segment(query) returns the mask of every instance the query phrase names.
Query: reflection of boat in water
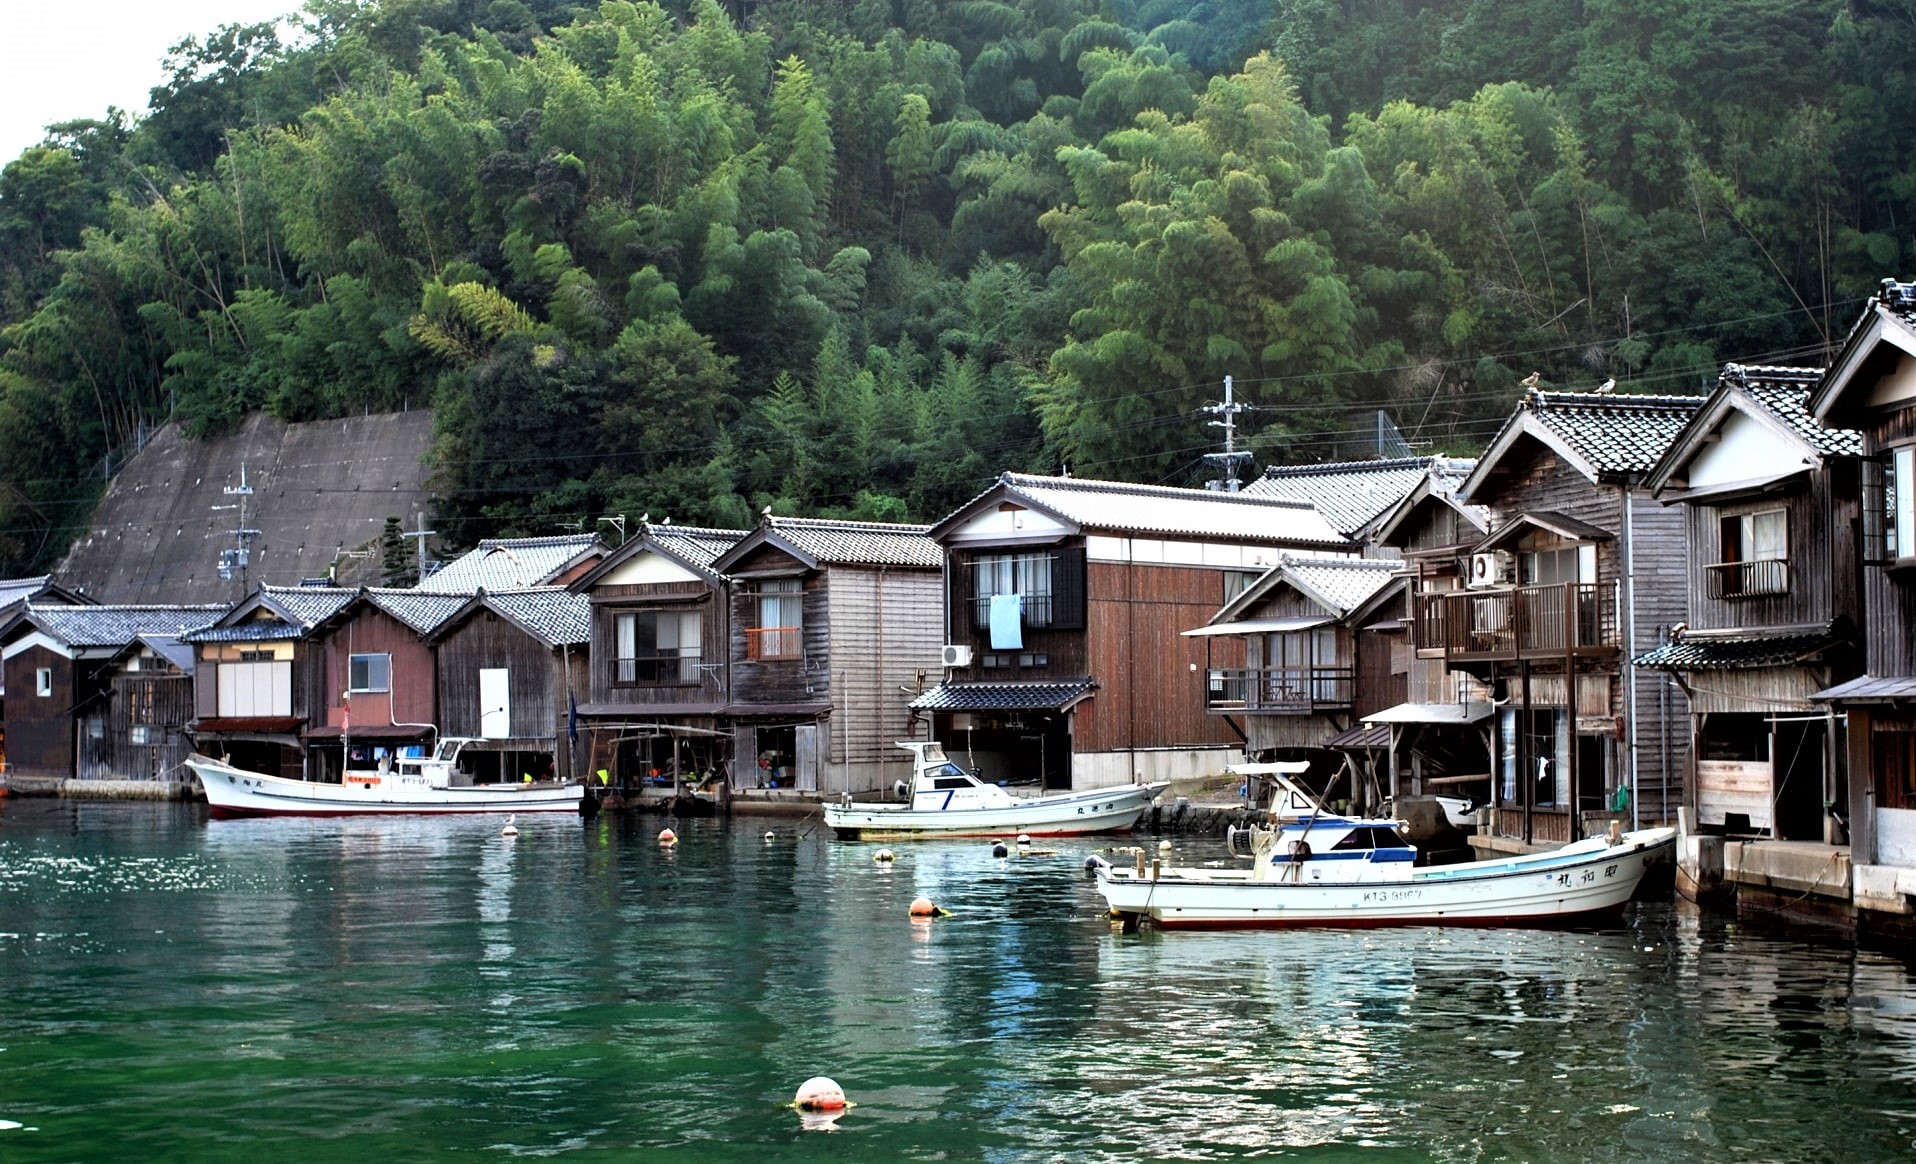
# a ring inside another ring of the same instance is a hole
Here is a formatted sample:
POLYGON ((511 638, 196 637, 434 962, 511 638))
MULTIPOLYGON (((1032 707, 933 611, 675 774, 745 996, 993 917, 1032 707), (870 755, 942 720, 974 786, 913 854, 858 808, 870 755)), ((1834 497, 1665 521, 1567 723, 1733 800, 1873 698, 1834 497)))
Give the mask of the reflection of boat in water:
POLYGON ((196 754, 184 761, 200 780, 214 818, 261 816, 328 816, 382 814, 450 814, 504 812, 580 812, 584 789, 576 783, 537 782, 476 785, 457 767, 457 756, 469 739, 444 736, 430 757, 404 757, 373 770, 346 770, 340 783, 295 780, 239 769, 223 761, 196 754))
POLYGON ((901 741, 898 746, 914 752, 914 777, 909 788, 910 802, 893 804, 844 801, 823 806, 824 822, 842 839, 971 837, 1021 835, 1054 837, 1128 831, 1168 784, 1128 785, 1077 792, 1016 797, 998 785, 987 783, 948 760, 940 744, 930 741, 901 741))
POLYGON ((1252 866, 1249 870, 1146 866, 1141 853, 1135 868, 1122 868, 1097 858, 1093 863, 1100 893, 1129 928, 1146 918, 1163 928, 1273 928, 1299 926, 1368 926, 1412 924, 1479 925, 1557 923, 1619 913, 1652 862, 1668 858, 1676 837, 1675 829, 1657 828, 1582 840, 1550 851, 1440 866, 1417 867, 1417 850, 1392 821, 1343 817, 1319 812, 1307 818, 1282 819, 1276 827, 1250 829, 1252 866))

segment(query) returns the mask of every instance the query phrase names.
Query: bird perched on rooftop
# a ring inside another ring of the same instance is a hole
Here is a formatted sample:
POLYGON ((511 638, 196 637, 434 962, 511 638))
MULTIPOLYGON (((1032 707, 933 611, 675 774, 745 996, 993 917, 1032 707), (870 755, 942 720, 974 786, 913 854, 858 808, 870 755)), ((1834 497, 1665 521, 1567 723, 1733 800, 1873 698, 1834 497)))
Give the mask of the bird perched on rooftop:
POLYGON ((1526 388, 1535 388, 1539 385, 1540 379, 1540 373, 1534 371, 1521 381, 1522 386, 1526 388))
POLYGON ((1606 379, 1602 384, 1598 385, 1595 391, 1601 394, 1608 394, 1613 393, 1616 386, 1616 380, 1612 377, 1606 379))

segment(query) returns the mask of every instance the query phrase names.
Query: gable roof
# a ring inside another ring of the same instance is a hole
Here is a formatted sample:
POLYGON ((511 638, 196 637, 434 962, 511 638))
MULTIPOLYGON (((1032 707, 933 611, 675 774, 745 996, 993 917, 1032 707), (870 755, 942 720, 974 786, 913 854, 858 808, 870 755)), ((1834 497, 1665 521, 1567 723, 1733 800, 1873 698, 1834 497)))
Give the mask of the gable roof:
POLYGON ((226 608, 222 605, 73 605, 28 603, 24 604, 0 631, 6 635, 22 624, 30 625, 47 637, 71 649, 84 650, 122 647, 144 634, 177 635, 209 624, 226 608))
POLYGON ((1897 362, 1906 357, 1916 357, 1916 283, 1902 283, 1892 278, 1882 279, 1877 293, 1859 316, 1808 403, 1809 412, 1821 423, 1842 425, 1866 411, 1865 402, 1857 393, 1866 391, 1875 384, 1876 373, 1890 371, 1895 365, 1883 366, 1882 354, 1897 362))
POLYGON ((1480 534, 1489 532, 1492 517, 1488 506, 1463 502, 1458 495, 1462 484, 1477 465, 1477 459, 1434 457, 1425 477, 1397 503, 1378 518, 1369 535, 1380 545, 1392 544, 1390 540, 1422 505, 1442 506, 1456 512, 1466 525, 1475 528, 1480 534))
POLYGON ((1862 435, 1854 430, 1824 427, 1808 412, 1808 399, 1824 375, 1821 368, 1728 365, 1720 373, 1717 387, 1691 418, 1646 477, 1646 486, 1659 498, 1706 447, 1733 414, 1748 416, 1803 453, 1797 462, 1752 466, 1750 486, 1781 480, 1831 456, 1862 456, 1862 435))
POLYGON ((1616 483, 1644 474, 1657 463, 1705 398, 1701 396, 1548 392, 1532 389, 1528 391, 1461 486, 1460 495, 1474 500, 1513 449, 1529 439, 1540 443, 1593 483, 1616 483))
POLYGON ((1472 553, 1486 552, 1518 540, 1527 533, 1536 530, 1548 532, 1570 542, 1592 542, 1613 540, 1615 536, 1612 532, 1595 525, 1556 511, 1522 511, 1503 524, 1472 548, 1472 553))
POLYGON ((1206 625, 1220 626, 1232 623, 1279 587, 1288 585, 1340 620, 1367 602, 1392 582, 1404 564, 1393 560, 1299 556, 1284 553, 1278 563, 1222 608, 1206 625))
POLYGON ((591 602, 589 596, 560 587, 549 587, 514 591, 480 592, 468 599, 423 637, 429 642, 440 640, 482 610, 492 611, 551 648, 589 643, 591 635, 591 602))
POLYGON ((341 587, 291 587, 260 584, 251 595, 230 607, 217 620, 181 636, 181 642, 192 643, 275 641, 302 638, 315 627, 329 619, 359 594, 358 589, 341 587))
POLYGON ((94 604, 94 600, 81 593, 69 590, 54 581, 52 575, 41 575, 19 579, 0 579, 0 610, 34 599, 54 600, 74 604, 94 604))
POLYGON ((944 566, 943 548, 926 536, 930 527, 923 525, 765 516, 760 525, 710 564, 713 570, 726 574, 759 546, 772 545, 812 569, 827 565, 888 566, 934 569, 944 566))
POLYGON ((508 589, 544 586, 573 567, 605 554, 609 549, 594 535, 582 534, 512 539, 483 539, 476 547, 418 583, 414 590, 433 593, 453 593, 468 596, 481 589, 508 589))
POLYGON ((1377 519, 1397 505, 1412 490, 1427 479, 1438 457, 1413 457, 1395 459, 1268 467, 1263 476, 1244 487, 1243 494, 1293 499, 1312 503, 1339 533, 1351 536, 1367 530, 1377 519))
POLYGON ((642 552, 656 553, 713 582, 720 582, 723 576, 713 568, 713 563, 749 535, 752 531, 707 527, 678 526, 642 520, 636 534, 568 584, 582 592, 642 552))
POLYGON ((1334 551, 1354 548, 1311 503, 1295 499, 1062 477, 1045 477, 1007 472, 991 487, 930 528, 930 537, 941 540, 986 507, 1009 499, 1044 512, 1078 532, 1223 539, 1334 551))
MULTIPOLYGON (((451 594, 427 593, 405 589, 367 588, 361 595, 369 602, 422 635, 431 631, 458 612, 473 596, 469 594, 451 594)), ((354 604, 350 603, 342 611, 354 604)))

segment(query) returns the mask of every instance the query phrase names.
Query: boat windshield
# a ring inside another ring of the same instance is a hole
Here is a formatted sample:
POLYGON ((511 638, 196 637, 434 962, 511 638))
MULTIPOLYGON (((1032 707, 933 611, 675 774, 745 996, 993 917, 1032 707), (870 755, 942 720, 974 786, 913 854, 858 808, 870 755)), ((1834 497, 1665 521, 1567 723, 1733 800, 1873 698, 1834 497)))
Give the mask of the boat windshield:
MULTIPOLYGON (((965 778, 969 783, 969 774, 952 762, 947 762, 939 767, 928 772, 927 775, 934 777, 958 777, 965 778)), ((950 785, 939 785, 944 788, 950 785)))

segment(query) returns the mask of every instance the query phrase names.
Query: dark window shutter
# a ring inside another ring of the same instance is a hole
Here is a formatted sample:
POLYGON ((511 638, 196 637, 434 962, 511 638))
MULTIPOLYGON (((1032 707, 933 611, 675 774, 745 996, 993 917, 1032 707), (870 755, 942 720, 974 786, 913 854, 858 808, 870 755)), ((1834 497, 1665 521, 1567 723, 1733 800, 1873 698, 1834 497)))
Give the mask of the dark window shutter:
POLYGON ((1053 629, 1078 630, 1086 626, 1086 553, 1083 547, 1069 547, 1058 550, 1053 569, 1053 615, 1051 625, 1053 629))
POLYGON ((1891 533, 1893 529, 1895 503, 1892 472, 1888 460, 1883 458, 1869 458, 1861 463, 1860 498, 1862 533, 1862 559, 1867 564, 1885 565, 1892 560, 1891 533))

